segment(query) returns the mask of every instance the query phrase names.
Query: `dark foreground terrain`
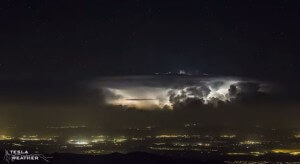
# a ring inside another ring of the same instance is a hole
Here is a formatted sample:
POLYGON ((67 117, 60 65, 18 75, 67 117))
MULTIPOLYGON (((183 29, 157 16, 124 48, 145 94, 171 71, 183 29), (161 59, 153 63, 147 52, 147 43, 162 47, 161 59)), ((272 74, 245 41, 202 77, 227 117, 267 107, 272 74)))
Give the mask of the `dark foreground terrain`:
MULTIPOLYGON (((237 156, 233 157, 225 156, 221 156, 211 157, 207 158, 199 156, 198 158, 191 158, 181 157, 178 155, 159 155, 141 152, 132 152, 134 153, 123 154, 119 153, 115 153, 106 155, 88 155, 65 153, 56 153, 45 156, 53 158, 49 158, 49 163, 43 160, 35 161, 14 161, 9 163, 41 163, 66 164, 64 163, 73 164, 128 164, 155 164, 159 163, 168 164, 181 164, 218 163, 287 163, 285 164, 291 163, 295 164, 300 163, 300 156, 296 156, 276 155, 277 156, 269 155, 261 156, 257 157, 243 156, 237 156)), ((1 164, 7 163, 7 162, 1 159, 1 164)))
MULTIPOLYGON (((70 163, 71 164, 84 164, 82 163, 89 164, 116 164, 142 164, 140 163, 147 164, 151 164, 162 163, 166 164, 170 163, 175 164, 195 163, 201 163, 204 161, 183 158, 157 155, 147 153, 139 152, 133 152, 135 153, 123 154, 119 153, 115 153, 107 155, 84 155, 78 154, 62 153, 55 153, 47 156, 53 158, 49 158, 49 163, 60 164, 70 163)), ((20 161, 8 162, 11 163, 48 163, 42 159, 38 161, 20 161)), ((3 164, 7 163, 6 161, 2 160, 1 160, 0 164, 4 163, 3 164)), ((222 162, 220 161, 213 161, 216 162, 222 162)))

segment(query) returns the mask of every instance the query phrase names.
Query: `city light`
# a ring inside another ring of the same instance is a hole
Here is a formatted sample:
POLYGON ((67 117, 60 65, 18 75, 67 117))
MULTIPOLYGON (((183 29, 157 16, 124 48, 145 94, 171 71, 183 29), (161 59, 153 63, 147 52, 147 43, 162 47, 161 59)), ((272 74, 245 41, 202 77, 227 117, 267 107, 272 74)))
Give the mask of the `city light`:
POLYGON ((186 135, 160 135, 156 136, 156 138, 185 138, 189 136, 186 135))
POLYGON ((254 145, 261 144, 261 142, 249 140, 244 141, 240 142, 241 145, 254 145))
POLYGON ((231 135, 225 134, 220 136, 222 138, 235 138, 237 136, 233 134, 231 135))
POLYGON ((0 141, 5 140, 10 140, 15 139, 13 137, 5 135, 0 135, 0 141))
POLYGON ((294 155, 300 155, 300 149, 273 149, 272 152, 275 153, 280 153, 294 155))
POLYGON ((295 134, 294 137, 296 138, 300 138, 300 134, 295 134))
POLYGON ((69 144, 80 145, 86 145, 90 143, 86 140, 74 140, 72 139, 68 141, 69 144))

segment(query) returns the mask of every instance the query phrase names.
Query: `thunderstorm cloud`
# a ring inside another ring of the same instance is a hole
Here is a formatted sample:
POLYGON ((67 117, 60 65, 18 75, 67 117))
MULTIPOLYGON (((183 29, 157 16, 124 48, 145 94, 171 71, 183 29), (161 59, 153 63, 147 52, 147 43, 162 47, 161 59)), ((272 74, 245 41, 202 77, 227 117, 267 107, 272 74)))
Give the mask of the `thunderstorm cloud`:
POLYGON ((108 77, 95 80, 91 85, 93 87, 99 89, 102 98, 105 104, 110 105, 127 107, 146 110, 161 109, 175 109, 190 105, 199 106, 211 105, 217 108, 219 104, 227 104, 247 100, 258 95, 267 94, 269 85, 263 82, 248 79, 224 77, 213 78, 209 78, 185 76, 128 76, 126 77, 108 77))

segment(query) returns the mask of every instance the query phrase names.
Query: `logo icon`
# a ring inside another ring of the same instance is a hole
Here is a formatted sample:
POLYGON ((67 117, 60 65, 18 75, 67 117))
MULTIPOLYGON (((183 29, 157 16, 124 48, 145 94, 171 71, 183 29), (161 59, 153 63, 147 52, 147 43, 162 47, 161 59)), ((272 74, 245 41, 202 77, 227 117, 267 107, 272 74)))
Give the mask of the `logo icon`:
POLYGON ((5 150, 5 152, 3 160, 7 162, 8 163, 15 161, 32 161, 43 160, 48 163, 49 163, 49 158, 53 158, 51 157, 46 157, 45 155, 38 153, 31 153, 31 154, 26 150, 5 150))

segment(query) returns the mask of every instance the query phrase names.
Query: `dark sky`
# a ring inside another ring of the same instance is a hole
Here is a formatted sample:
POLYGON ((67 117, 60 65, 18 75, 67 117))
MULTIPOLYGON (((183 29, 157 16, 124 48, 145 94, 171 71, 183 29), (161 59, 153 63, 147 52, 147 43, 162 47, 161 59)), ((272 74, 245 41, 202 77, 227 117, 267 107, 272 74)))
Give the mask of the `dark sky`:
POLYGON ((76 76, 90 76, 136 74, 159 72, 182 69, 196 70, 210 74, 248 76, 270 78, 295 76, 297 69, 296 57, 299 53, 300 21, 299 5, 296 1, 276 0, 271 2, 250 0, 244 1, 209 1, 205 0, 197 1, 146 1, 142 0, 114 1, 66 1, 32 0, 17 1, 13 0, 5 0, 0 3, 1 23, 0 31, 1 41, 1 74, 8 75, 24 76, 27 74, 35 76, 47 76, 51 74, 56 74, 76 76))
MULTIPOLYGON (((2 110, 5 110, 5 121, 14 122, 12 116, 18 113, 16 117, 22 117, 22 111, 27 110, 37 111, 47 108, 48 113, 54 108, 69 112, 73 108, 95 108, 97 101, 94 91, 88 91, 82 86, 100 77, 107 76, 149 75, 159 72, 163 72, 183 70, 204 73, 212 77, 219 76, 233 76, 243 78, 251 78, 280 84, 285 90, 284 96, 296 98, 300 90, 298 86, 300 80, 298 75, 299 69, 298 63, 300 32, 300 13, 299 2, 284 0, 246 0, 242 1, 220 0, 215 1, 207 0, 188 1, 166 0, 125 0, 90 1, 16 0, 0 0, 0 94, 2 110)), ((73 111, 74 117, 81 117, 80 109, 73 111)))

